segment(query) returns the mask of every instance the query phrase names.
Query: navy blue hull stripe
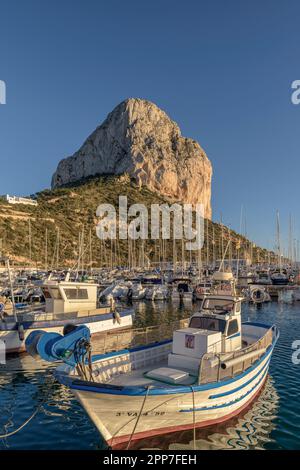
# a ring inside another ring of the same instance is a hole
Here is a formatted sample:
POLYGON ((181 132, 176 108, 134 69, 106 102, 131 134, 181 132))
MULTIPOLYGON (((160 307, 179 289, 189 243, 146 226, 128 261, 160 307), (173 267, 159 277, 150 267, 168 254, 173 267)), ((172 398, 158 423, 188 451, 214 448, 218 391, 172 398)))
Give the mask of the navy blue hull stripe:
POLYGON ((262 376, 256 384, 247 392, 241 396, 234 400, 222 404, 210 406, 208 407, 203 407, 192 409, 184 410, 180 410, 180 412, 204 411, 216 409, 219 409, 227 407, 237 403, 241 401, 254 391, 257 387, 264 379, 268 371, 267 369, 266 369, 262 376))
POLYGON ((270 357, 268 360, 261 370, 256 373, 252 378, 240 386, 229 391, 219 394, 209 396, 210 399, 215 399, 233 394, 246 387, 247 386, 258 377, 260 373, 268 367, 270 362, 270 357))

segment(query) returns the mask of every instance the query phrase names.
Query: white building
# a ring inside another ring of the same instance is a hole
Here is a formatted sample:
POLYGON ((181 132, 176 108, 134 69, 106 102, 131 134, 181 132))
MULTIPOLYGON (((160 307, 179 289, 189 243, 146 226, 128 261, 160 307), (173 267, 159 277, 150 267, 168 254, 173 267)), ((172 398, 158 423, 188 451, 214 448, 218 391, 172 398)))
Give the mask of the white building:
POLYGON ((6 198, 7 202, 11 204, 21 204, 32 205, 37 206, 38 205, 37 201, 33 199, 20 197, 14 196, 9 196, 7 193, 6 198))

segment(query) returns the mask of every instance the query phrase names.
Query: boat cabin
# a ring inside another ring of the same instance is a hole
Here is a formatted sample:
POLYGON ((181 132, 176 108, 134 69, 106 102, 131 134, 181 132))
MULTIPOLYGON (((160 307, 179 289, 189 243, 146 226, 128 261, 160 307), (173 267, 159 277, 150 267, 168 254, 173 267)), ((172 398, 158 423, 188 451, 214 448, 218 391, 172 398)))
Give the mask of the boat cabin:
POLYGON ((191 318, 189 326, 191 327, 220 332, 222 335, 222 352, 234 351, 241 348, 241 307, 242 297, 236 296, 214 296, 212 295, 205 298, 202 304, 201 311, 197 313, 191 318))
POLYGON ((231 295, 235 295, 235 285, 236 281, 232 273, 233 272, 222 272, 218 271, 212 274, 212 291, 216 294, 222 295, 222 294, 226 295, 231 294, 231 295))
POLYGON ((197 369, 204 354, 210 353, 214 354, 221 353, 227 353, 241 349, 242 345, 241 328, 241 304, 242 298, 237 296, 218 296, 210 295, 203 300, 201 311, 196 313, 191 317, 188 328, 181 329, 174 332, 173 336, 172 351, 168 358, 168 366, 180 369, 197 369))
POLYGON ((257 274, 257 278, 255 281, 256 285, 257 284, 271 285, 272 283, 269 272, 267 271, 259 271, 257 274))
POLYGON ((73 312, 83 310, 92 310, 97 308, 97 284, 94 284, 81 282, 61 281, 49 280, 43 284, 42 289, 45 299, 45 309, 46 313, 60 313, 73 312))
POLYGON ((173 290, 184 293, 190 292, 191 290, 191 281, 189 277, 187 276, 183 276, 181 277, 177 277, 172 279, 171 283, 173 287, 173 290))

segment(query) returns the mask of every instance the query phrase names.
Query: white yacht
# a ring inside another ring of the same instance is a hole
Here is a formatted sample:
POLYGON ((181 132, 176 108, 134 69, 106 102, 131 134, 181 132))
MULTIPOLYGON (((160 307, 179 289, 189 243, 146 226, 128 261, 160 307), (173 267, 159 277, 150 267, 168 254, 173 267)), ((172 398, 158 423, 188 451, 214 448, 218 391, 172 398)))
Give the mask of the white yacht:
POLYGON ((172 301, 180 302, 181 301, 187 301, 191 302, 193 299, 193 289, 191 285, 191 282, 188 276, 184 277, 180 277, 172 279, 172 285, 171 292, 170 296, 172 301))
POLYGON ((146 290, 145 296, 146 300, 157 301, 164 301, 168 299, 169 295, 169 291, 167 286, 163 285, 153 285, 155 286, 147 287, 146 290))

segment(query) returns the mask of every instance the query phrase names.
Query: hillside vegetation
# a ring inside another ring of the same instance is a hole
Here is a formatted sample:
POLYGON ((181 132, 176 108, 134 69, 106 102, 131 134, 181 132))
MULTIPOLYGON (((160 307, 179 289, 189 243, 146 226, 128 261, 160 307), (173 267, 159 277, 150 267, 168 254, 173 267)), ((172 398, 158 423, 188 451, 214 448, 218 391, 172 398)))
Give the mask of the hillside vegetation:
MULTIPOLYGON (((0 252, 14 260, 15 264, 45 268, 69 266, 75 265, 81 252, 81 267, 95 266, 133 265, 144 264, 149 259, 152 263, 176 259, 179 263, 182 259, 190 261, 190 253, 182 252, 182 243, 177 241, 174 248, 173 240, 161 242, 152 240, 131 242, 124 240, 113 242, 108 240, 104 243, 97 238, 95 229, 97 221, 96 210, 100 203, 112 203, 117 209, 119 195, 126 195, 128 199, 128 206, 135 203, 143 203, 149 208, 152 203, 174 203, 144 187, 139 187, 126 175, 121 176, 99 177, 90 178, 75 184, 52 190, 45 190, 37 194, 38 206, 16 204, 12 205, 0 199, 0 252)), ((241 258, 251 255, 254 261, 267 260, 268 252, 261 248, 253 246, 249 240, 224 226, 206 220, 205 235, 205 242, 201 254, 202 261, 220 259, 229 241, 226 258, 236 258, 238 253, 241 258)), ((199 254, 192 252, 192 258, 199 261, 199 254)))

